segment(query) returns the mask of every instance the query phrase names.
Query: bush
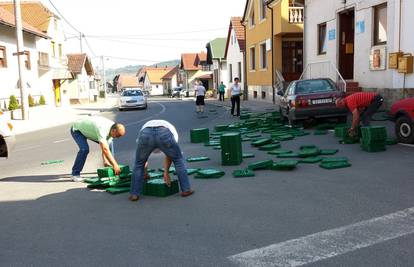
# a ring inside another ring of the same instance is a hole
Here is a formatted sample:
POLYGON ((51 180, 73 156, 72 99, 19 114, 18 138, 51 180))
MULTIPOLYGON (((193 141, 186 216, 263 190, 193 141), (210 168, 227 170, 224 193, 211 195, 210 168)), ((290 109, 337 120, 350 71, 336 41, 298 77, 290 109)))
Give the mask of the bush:
POLYGON ((15 110, 19 108, 19 104, 16 97, 13 95, 11 95, 9 101, 9 105, 8 109, 11 111, 15 110))
POLYGON ((34 99, 29 93, 28 98, 28 103, 29 107, 34 107, 36 104, 34 99))
POLYGON ((42 105, 46 105, 46 103, 45 99, 43 95, 41 95, 39 100, 39 104, 42 105))

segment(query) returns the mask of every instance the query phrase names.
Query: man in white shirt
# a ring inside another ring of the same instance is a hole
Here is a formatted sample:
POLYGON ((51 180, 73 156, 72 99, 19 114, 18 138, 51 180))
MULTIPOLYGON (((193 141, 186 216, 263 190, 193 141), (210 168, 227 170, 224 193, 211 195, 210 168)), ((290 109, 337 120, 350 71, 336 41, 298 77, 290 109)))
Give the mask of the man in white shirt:
POLYGON ((184 160, 178 142, 178 134, 174 126, 166 120, 149 120, 141 129, 137 141, 137 148, 131 184, 131 189, 129 199, 132 201, 137 201, 142 190, 144 177, 146 175, 147 161, 152 152, 157 153, 161 151, 165 154, 164 165, 164 180, 167 185, 169 185, 171 180, 170 178, 169 171, 171 164, 173 161, 177 174, 181 191, 182 191, 181 196, 186 197, 194 193, 191 189, 184 160))
POLYGON ((231 110, 231 114, 234 116, 240 116, 240 103, 241 87, 239 83, 239 78, 235 77, 237 78, 234 78, 234 84, 230 87, 231 99, 232 106, 231 110), (234 110, 236 105, 237 105, 237 115, 234 114, 234 110))
POLYGON ((204 107, 205 103, 204 100, 206 92, 206 90, 201 81, 197 81, 195 84, 196 103, 196 111, 197 113, 202 112, 200 113, 204 112, 204 107))

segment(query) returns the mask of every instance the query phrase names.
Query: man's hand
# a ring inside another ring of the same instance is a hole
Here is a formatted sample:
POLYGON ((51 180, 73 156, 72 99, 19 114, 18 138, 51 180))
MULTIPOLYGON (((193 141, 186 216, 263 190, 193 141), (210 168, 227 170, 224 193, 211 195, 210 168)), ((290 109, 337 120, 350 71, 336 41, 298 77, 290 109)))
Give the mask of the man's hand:
POLYGON ((171 180, 170 176, 168 172, 164 172, 164 181, 169 188, 171 185, 171 180))
POLYGON ((355 129, 351 128, 348 130, 348 134, 350 137, 354 137, 356 134, 356 133, 355 129))
POLYGON ((108 161, 104 161, 104 167, 111 167, 112 166, 108 161))
POLYGON ((113 166, 113 167, 115 174, 115 175, 119 175, 121 171, 121 170, 118 164, 116 162, 113 166))

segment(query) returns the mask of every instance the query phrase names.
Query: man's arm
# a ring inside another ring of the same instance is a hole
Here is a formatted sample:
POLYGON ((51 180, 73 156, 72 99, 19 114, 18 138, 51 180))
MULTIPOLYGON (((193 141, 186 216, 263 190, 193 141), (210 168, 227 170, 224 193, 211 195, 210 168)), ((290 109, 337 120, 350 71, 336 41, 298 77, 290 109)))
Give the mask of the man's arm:
POLYGON ((107 159, 112 166, 114 170, 116 175, 119 175, 120 171, 119 165, 118 164, 114 158, 109 148, 109 145, 106 143, 100 142, 100 147, 102 151, 103 157, 107 159))
POLYGON ((360 113, 357 108, 352 112, 353 117, 352 115, 352 125, 350 131, 350 135, 352 136, 356 134, 356 131, 360 121, 360 113))
POLYGON ((172 161, 170 157, 166 156, 165 155, 164 164, 164 175, 163 173, 165 183, 169 186, 171 185, 171 179, 169 174, 169 170, 171 166, 172 161))

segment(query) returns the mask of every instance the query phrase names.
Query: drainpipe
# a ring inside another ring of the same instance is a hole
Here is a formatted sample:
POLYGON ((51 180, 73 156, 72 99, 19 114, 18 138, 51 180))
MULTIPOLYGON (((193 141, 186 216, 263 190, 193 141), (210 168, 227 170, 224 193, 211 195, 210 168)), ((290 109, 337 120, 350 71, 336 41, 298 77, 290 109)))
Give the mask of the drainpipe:
POLYGON ((248 100, 248 94, 247 77, 247 40, 246 35, 247 37, 246 30, 246 25, 242 23, 242 24, 244 28, 245 49, 243 53, 243 59, 244 67, 243 74, 244 72, 243 89, 244 93, 243 94, 243 100, 248 100))
POLYGON ((266 6, 271 10, 271 48, 272 62, 272 66, 271 70, 272 74, 272 99, 274 105, 275 103, 275 69, 274 50, 274 19, 273 8, 269 6, 270 2, 268 2, 266 6))

